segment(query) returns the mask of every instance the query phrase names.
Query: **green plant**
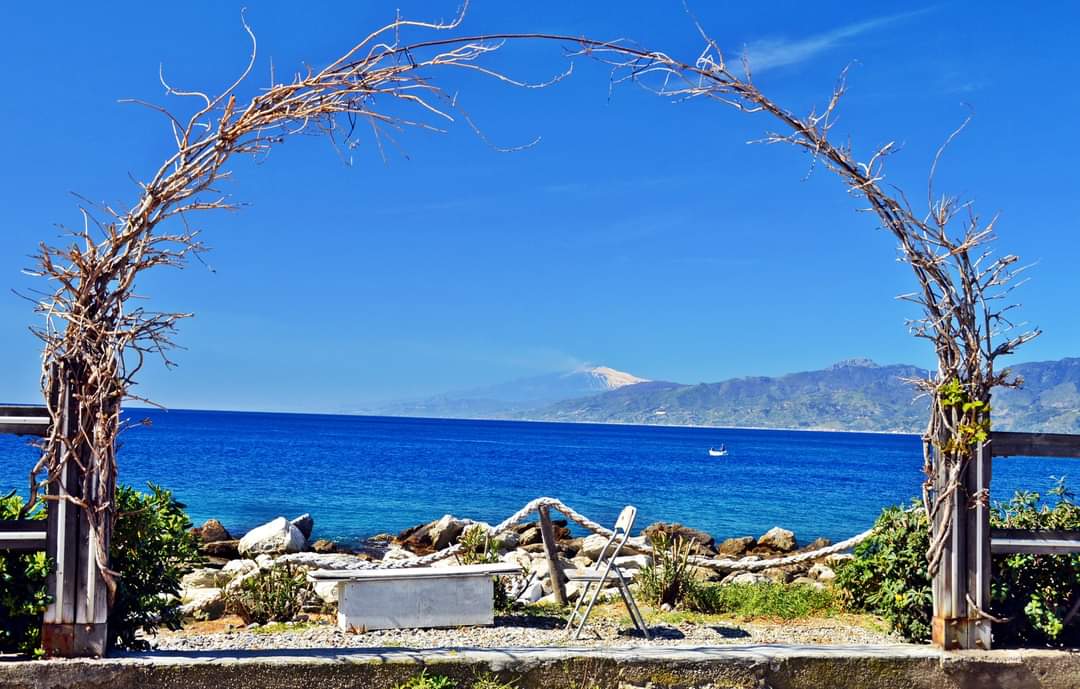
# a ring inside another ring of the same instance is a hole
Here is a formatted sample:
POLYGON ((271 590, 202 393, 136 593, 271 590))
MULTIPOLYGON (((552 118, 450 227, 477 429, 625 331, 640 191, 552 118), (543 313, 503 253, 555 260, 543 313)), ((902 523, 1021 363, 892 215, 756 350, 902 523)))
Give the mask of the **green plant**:
POLYGON ((653 562, 641 570, 638 580, 641 594, 644 600, 657 606, 666 604, 673 608, 678 607, 698 586, 689 562, 691 543, 679 537, 673 538, 665 532, 659 532, 650 538, 653 549, 653 562))
POLYGON ((254 575, 243 580, 238 588, 228 593, 226 597, 226 609, 240 616, 246 624, 290 621, 301 612, 311 590, 304 571, 289 564, 259 571, 254 575))
POLYGON ((880 615, 888 621, 892 629, 910 641, 927 641, 931 633, 932 604, 931 581, 927 570, 926 555, 929 548, 929 529, 925 511, 914 501, 911 510, 906 510, 897 506, 886 508, 876 520, 874 534, 854 548, 854 558, 838 567, 836 584, 844 604, 851 609, 867 611, 880 615))
MULTIPOLYGON (((932 611, 931 583, 925 562, 929 539, 925 510, 914 507, 910 510, 887 508, 878 519, 875 534, 854 549, 855 558, 839 568, 836 582, 847 606, 881 615, 895 631, 912 641, 929 640, 932 611)), ((1009 554, 992 557, 991 614, 1006 621, 993 625, 995 644, 1073 645, 1080 642, 1080 624, 1065 625, 1065 619, 1078 594, 1076 585, 1080 580, 1080 554, 1052 555, 1009 554)), ((1080 511, 1063 481, 1058 480, 1045 501, 1036 492, 1017 492, 1010 501, 997 504, 991 515, 991 526, 995 528, 1080 530, 1080 511)))
MULTIPOLYGON (((995 557, 993 561, 994 573, 991 589, 992 612, 996 616, 1009 619, 1012 623, 994 626, 995 640, 1006 644, 1073 645, 1080 643, 1080 626, 1075 619, 1067 626, 1064 621, 1080 592, 1080 554, 1043 555, 1025 554, 1009 554, 995 557)), ((1019 529, 1080 530, 1080 507, 1075 502, 1063 479, 1059 479, 1048 493, 1049 500, 1043 501, 1037 492, 1017 492, 1010 501, 996 505, 992 520, 994 527, 1019 529)))
POLYGON ((148 484, 149 493, 141 493, 128 486, 119 486, 115 495, 117 518, 110 545, 111 568, 120 573, 116 594, 108 620, 109 646, 133 649, 148 649, 148 642, 135 637, 139 631, 153 635, 160 626, 174 631, 181 626, 178 598, 183 575, 203 562, 198 550, 199 540, 190 532, 191 524, 184 510, 184 505, 175 500, 171 492, 153 484, 148 484))
MULTIPOLYGON (((458 558, 461 563, 466 565, 475 564, 488 564, 500 562, 499 552, 502 543, 491 535, 482 525, 472 525, 464 529, 459 539, 461 547, 458 558)), ((494 577, 494 608, 500 612, 508 612, 513 608, 513 604, 502 580, 498 577, 494 577)))
POLYGON ((830 590, 821 590, 813 586, 800 584, 792 585, 770 582, 753 584, 709 584, 696 586, 686 598, 686 607, 695 612, 711 614, 727 614, 750 618, 761 618, 791 620, 829 614, 837 608, 836 595, 830 590))
POLYGON ((471 689, 518 689, 517 684, 511 681, 502 681, 492 674, 487 673, 476 679, 471 685, 471 689))
MULTIPOLYGON (((46 579, 51 563, 43 552, 29 553, 17 553, 0 550, 0 652, 15 652, 41 656, 40 635, 42 615, 50 601, 46 591, 46 579)), ((17 519, 23 504, 22 498, 14 493, 0 498, 0 520, 17 519)), ((38 520, 45 517, 45 510, 35 509, 27 518, 38 520)))
POLYGON ((458 685, 451 678, 441 675, 429 675, 426 668, 418 674, 411 677, 404 682, 395 685, 394 689, 453 689, 458 685))

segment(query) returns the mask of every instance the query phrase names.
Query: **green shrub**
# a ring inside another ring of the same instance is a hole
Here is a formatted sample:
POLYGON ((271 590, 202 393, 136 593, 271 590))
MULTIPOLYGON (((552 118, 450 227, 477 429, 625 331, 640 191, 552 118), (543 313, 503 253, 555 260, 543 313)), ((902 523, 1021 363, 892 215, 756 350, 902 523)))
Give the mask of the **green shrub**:
POLYGON ((177 502, 171 492, 153 484, 148 484, 149 493, 141 493, 128 486, 118 486, 116 493, 117 520, 113 531, 110 550, 111 568, 120 573, 116 596, 108 620, 109 646, 132 649, 146 649, 148 642, 135 638, 138 631, 154 635, 159 627, 175 630, 181 627, 178 598, 183 575, 203 562, 198 550, 198 538, 190 532, 191 524, 181 503, 177 502))
POLYGON ((241 582, 240 586, 226 595, 226 607, 228 611, 240 616, 246 624, 265 624, 269 622, 286 622, 291 620, 302 611, 311 591, 311 587, 303 570, 287 564, 260 571, 241 582))
POLYGON ((752 618, 765 618, 789 620, 824 615, 834 611, 837 607, 836 595, 830 590, 802 584, 790 585, 770 582, 751 584, 715 584, 699 585, 687 596, 686 607, 692 611, 710 614, 727 614, 752 618))
MULTIPOLYGON (((119 573, 116 596, 108 618, 108 639, 110 647, 145 649, 148 643, 135 637, 139 630, 152 634, 160 627, 179 630, 178 597, 182 576, 202 561, 198 551, 198 540, 189 532, 191 525, 183 510, 184 506, 176 501, 170 492, 149 483, 150 493, 144 494, 126 486, 118 486, 115 498, 118 515, 110 546, 111 568, 119 573)), ((48 604, 45 581, 50 564, 43 552, 31 554, 0 553, 0 650, 40 654, 40 631, 43 613, 48 604)), ((0 500, 0 519, 16 519, 22 503, 21 497, 10 495, 0 500)), ((34 509, 30 519, 45 519, 45 509, 34 509)))
MULTIPOLYGON (((895 631, 912 641, 924 641, 930 638, 932 611, 931 581, 927 571, 926 556, 929 540, 925 511, 918 507, 908 512, 894 506, 885 510, 878 519, 875 534, 854 549, 855 558, 839 569, 836 582, 847 606, 878 614, 887 620, 895 631)), ((1080 625, 1075 621, 1066 627, 1064 619, 1075 600, 1080 574, 1080 555, 1043 555, 1010 554, 993 556, 990 614, 1007 621, 993 626, 995 645, 1075 645, 1080 643, 1080 625)), ((1043 502, 1039 493, 1019 492, 1008 502, 996 504, 991 516, 991 526, 997 528, 1080 530, 1080 510, 1062 481, 1047 493, 1049 500, 1043 502)))
MULTIPOLYGON (((502 545, 500 541, 489 534, 487 530, 478 525, 465 528, 459 539, 461 547, 458 556, 459 561, 464 565, 477 564, 490 564, 500 562, 499 551, 502 545)), ((508 612, 513 608, 513 604, 507 591, 503 579, 499 577, 494 577, 494 609, 500 612, 508 612)))
MULTIPOLYGON (((1004 644, 1043 645, 1080 645, 1080 620, 1074 620, 1066 627, 1063 620, 1080 593, 1080 554, 1046 555, 1022 554, 1008 554, 994 557, 991 591, 991 611, 995 616, 1012 620, 1009 624, 994 626, 995 641, 1004 644)), ((1048 493, 1049 500, 1041 503, 1039 494, 1031 492, 1017 493, 1009 502, 998 504, 992 517, 993 526, 1003 528, 1080 530, 1080 507, 1073 502, 1073 497, 1061 480, 1048 493)))
MULTIPOLYGON (((40 655, 40 633, 43 614, 50 601, 46 591, 46 578, 51 564, 44 552, 24 553, 0 551, 0 652, 12 652, 40 655)), ((24 501, 18 495, 12 494, 0 499, 0 520, 17 519, 24 501)), ((45 510, 36 509, 29 515, 29 519, 45 519, 45 510)))
POLYGON ((894 507, 886 508, 876 520, 874 534, 854 548, 854 559, 838 567, 836 583, 842 599, 849 608, 875 613, 886 619, 894 630, 910 641, 927 641, 931 635, 932 603, 931 583, 927 570, 926 556, 929 546, 928 523, 925 511, 913 503, 912 511, 894 507))
POLYGON ((653 562, 641 570, 638 579, 640 592, 644 600, 656 606, 667 604, 673 608, 679 607, 687 597, 691 595, 698 586, 689 562, 691 543, 679 537, 673 538, 665 532, 659 532, 650 539, 653 549, 653 562))

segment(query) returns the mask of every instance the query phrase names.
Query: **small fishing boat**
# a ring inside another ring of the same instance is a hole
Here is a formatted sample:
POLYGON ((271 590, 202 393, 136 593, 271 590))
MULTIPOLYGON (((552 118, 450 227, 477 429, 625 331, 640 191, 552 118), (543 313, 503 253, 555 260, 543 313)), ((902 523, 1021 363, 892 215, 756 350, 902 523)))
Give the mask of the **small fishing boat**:
POLYGON ((728 452, 725 446, 721 445, 719 449, 709 448, 708 453, 709 457, 718 457, 727 456, 728 452))

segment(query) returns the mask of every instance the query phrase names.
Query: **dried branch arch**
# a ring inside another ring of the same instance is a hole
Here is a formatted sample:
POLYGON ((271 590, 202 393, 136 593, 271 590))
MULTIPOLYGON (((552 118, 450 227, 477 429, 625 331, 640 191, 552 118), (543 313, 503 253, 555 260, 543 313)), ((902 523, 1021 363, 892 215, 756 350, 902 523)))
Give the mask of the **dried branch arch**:
MULTIPOLYGON (((988 428, 991 388, 1017 383, 995 367, 995 362, 1038 334, 1037 330, 1007 337, 1009 308, 998 301, 1012 288, 1016 256, 991 256, 994 221, 983 224, 969 206, 947 195, 936 199, 930 186, 927 211, 918 215, 904 198, 886 192, 882 184, 885 159, 895 148, 889 143, 859 163, 848 144, 834 145, 829 137, 845 86, 841 79, 824 110, 799 117, 774 103, 755 86, 747 64, 743 78, 729 70, 716 43, 703 32, 704 51, 690 63, 628 44, 548 34, 449 37, 406 44, 401 41, 402 30, 451 31, 459 26, 462 16, 447 25, 397 20, 370 34, 325 69, 296 74, 289 83, 274 83, 244 104, 236 94, 255 64, 255 36, 244 23, 253 45, 251 60, 239 78, 218 96, 175 90, 162 79, 167 94, 200 102, 193 114, 182 119, 163 107, 142 102, 167 117, 177 146, 128 210, 105 208, 102 222, 84 208, 85 226, 64 246, 40 245, 35 273, 55 286, 35 302, 46 323, 34 331, 43 342, 43 389, 55 423, 30 478, 32 507, 46 485, 57 480, 68 463, 77 463, 84 485, 65 498, 84 510, 97 539, 97 562, 112 593, 117 573, 108 570, 107 541, 113 518, 112 495, 116 480, 116 438, 121 429, 120 407, 147 354, 166 358, 178 320, 188 314, 152 312, 129 304, 138 274, 155 266, 179 266, 203 248, 185 220, 193 212, 231 207, 214 189, 214 182, 227 175, 226 162, 236 153, 259 155, 292 135, 312 131, 348 136, 361 121, 374 127, 433 127, 424 117, 451 119, 452 102, 428 76, 440 69, 470 69, 518 86, 530 86, 484 66, 479 60, 508 40, 552 40, 612 67, 612 84, 633 83, 670 99, 707 98, 745 112, 768 114, 783 128, 765 141, 796 145, 840 177, 854 195, 861 197, 899 244, 901 258, 912 267, 919 289, 906 297, 920 306, 925 317, 911 324, 914 334, 932 341, 940 367, 934 376, 917 384, 933 398, 925 458, 927 474, 949 475, 946 484, 927 484, 924 496, 930 514, 946 513, 956 499, 958 482, 988 428), (377 104, 388 98, 413 107, 420 116, 413 120, 387 115, 377 104), (68 395, 77 402, 76 423, 64 427, 56 401, 68 395), (182 229, 163 231, 170 219, 183 221, 182 229)), ((933 571, 949 531, 949 521, 936 520, 929 560, 933 571)))

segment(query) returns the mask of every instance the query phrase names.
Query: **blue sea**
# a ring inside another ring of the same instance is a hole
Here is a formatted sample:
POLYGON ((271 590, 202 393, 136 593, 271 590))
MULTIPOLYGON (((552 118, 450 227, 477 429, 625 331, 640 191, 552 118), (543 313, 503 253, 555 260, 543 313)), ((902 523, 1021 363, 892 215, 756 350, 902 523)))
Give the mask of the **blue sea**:
MULTIPOLYGON (((151 481, 173 490, 196 524, 214 516, 237 534, 280 515, 291 517, 310 511, 315 521, 315 536, 352 543, 380 532, 394 532, 448 513, 496 523, 539 495, 554 496, 601 523, 613 522, 622 505, 633 504, 639 509, 638 527, 657 521, 682 522, 721 537, 760 534, 777 524, 795 531, 801 543, 820 536, 839 541, 868 527, 884 506, 906 502, 919 493, 922 478, 920 439, 909 435, 457 420, 237 412, 132 410, 131 417, 151 419, 152 425, 126 431, 119 454, 120 481, 140 487, 151 481), (707 448, 725 444, 730 452, 725 458, 709 458, 707 448)), ((1005 499, 1018 489, 1047 490, 1053 477, 1076 472, 1080 464, 1073 460, 1014 458, 994 462, 993 499, 1005 499)), ((36 454, 23 439, 0 435, 0 490, 24 490, 36 454)))

